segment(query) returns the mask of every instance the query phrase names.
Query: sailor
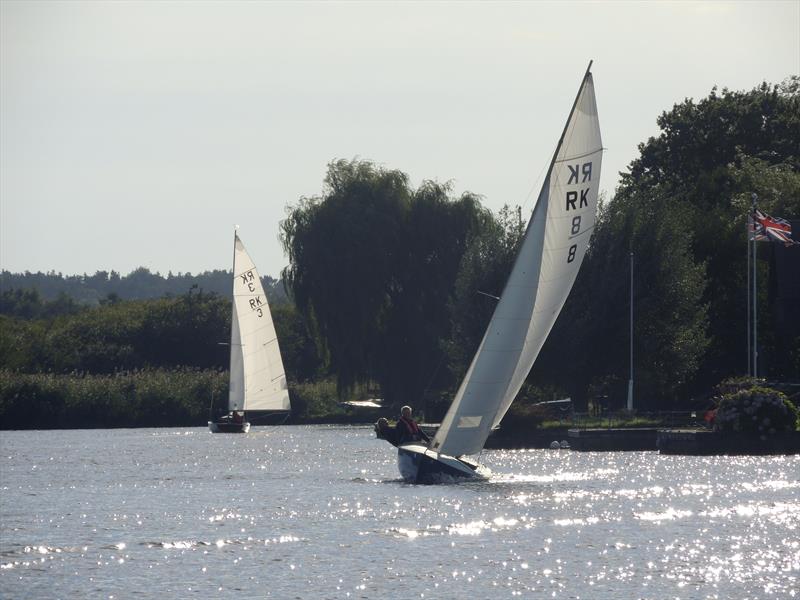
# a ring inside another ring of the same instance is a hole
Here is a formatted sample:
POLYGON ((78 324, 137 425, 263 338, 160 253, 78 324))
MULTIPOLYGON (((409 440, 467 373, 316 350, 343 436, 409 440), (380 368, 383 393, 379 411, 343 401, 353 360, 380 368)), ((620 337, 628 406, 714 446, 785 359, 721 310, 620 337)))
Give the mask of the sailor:
POLYGON ((397 439, 396 430, 392 428, 386 418, 380 417, 374 427, 377 439, 383 439, 395 446, 397 445, 397 439))
POLYGON ((395 427, 397 443, 399 445, 411 442, 418 442, 422 441, 429 443, 430 439, 412 418, 412 411, 411 407, 406 405, 401 408, 401 415, 395 427))

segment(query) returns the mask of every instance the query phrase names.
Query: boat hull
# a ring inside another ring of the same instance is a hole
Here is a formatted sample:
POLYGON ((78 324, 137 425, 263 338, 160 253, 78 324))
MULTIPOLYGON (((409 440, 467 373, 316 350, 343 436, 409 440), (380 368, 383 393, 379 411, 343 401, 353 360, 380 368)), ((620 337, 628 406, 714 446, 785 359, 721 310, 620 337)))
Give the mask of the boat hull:
POLYGON ((489 470, 475 462, 465 458, 457 458, 431 451, 426 446, 415 444, 410 444, 398 447, 398 467, 404 480, 411 483, 420 483, 429 484, 454 482, 464 480, 486 480, 490 475, 489 470))
POLYGON ((209 421, 208 424, 209 430, 213 433, 247 433, 250 428, 250 422, 244 422, 239 423, 231 422, 217 422, 209 421))

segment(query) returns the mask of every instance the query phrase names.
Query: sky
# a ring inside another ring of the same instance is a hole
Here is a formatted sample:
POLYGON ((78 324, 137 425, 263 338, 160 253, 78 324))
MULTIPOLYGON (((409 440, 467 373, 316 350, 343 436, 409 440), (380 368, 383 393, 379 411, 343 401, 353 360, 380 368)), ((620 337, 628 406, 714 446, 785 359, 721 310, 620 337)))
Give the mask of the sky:
POLYGON ((229 269, 235 225, 262 275, 278 276, 288 262, 279 242, 279 223, 299 198, 321 195, 328 162, 358 158, 407 173, 414 188, 426 179, 451 183, 454 196, 467 191, 481 195, 485 206, 497 212, 505 204, 531 210, 583 74, 591 59, 604 148, 601 190, 611 199, 621 172, 638 156, 638 145, 658 133, 657 116, 688 98, 703 99, 714 87, 745 90, 800 74, 800 0, 748 2, 335 2, 0 1, 0 268, 14 272, 56 271, 68 275, 115 270, 124 275, 141 266, 163 274, 229 269))

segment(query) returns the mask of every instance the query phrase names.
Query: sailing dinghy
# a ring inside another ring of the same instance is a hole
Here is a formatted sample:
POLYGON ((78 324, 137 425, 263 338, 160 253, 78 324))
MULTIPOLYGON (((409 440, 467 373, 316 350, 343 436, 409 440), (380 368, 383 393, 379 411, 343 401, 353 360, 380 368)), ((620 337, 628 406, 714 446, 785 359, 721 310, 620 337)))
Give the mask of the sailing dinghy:
POLYGON ((266 414, 288 415, 290 403, 285 373, 273 321, 261 281, 255 266, 240 239, 235 232, 233 268, 233 291, 230 350, 230 375, 227 414, 211 420, 208 425, 212 433, 247 433, 251 424, 244 419, 245 413, 259 412, 266 414))
POLYGON ((480 452, 492 430, 497 427, 519 391, 569 294, 583 259, 595 224, 602 154, 602 146, 590 62, 569 115, 523 238, 513 267, 481 343, 440 427, 428 446, 415 443, 398 447, 398 464, 402 477, 410 482, 430 483, 456 478, 486 478, 489 471, 466 457, 480 452))

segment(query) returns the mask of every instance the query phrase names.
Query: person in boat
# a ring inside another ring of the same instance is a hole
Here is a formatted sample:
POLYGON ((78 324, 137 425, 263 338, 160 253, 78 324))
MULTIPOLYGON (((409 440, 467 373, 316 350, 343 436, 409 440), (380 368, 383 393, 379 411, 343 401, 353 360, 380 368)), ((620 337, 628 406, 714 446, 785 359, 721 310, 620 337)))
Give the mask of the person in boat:
POLYGON ((231 414, 231 420, 235 423, 239 424, 243 423, 244 417, 243 413, 239 411, 233 411, 231 414))
POLYGON ((374 424, 375 431, 377 439, 384 439, 394 446, 397 446, 397 439, 396 430, 390 426, 388 420, 382 417, 374 424))
POLYGON ((422 442, 429 443, 431 438, 424 432, 412 418, 412 410, 410 406, 406 405, 401 408, 401 415, 397 422, 395 429, 396 439, 397 445, 413 442, 422 442))

